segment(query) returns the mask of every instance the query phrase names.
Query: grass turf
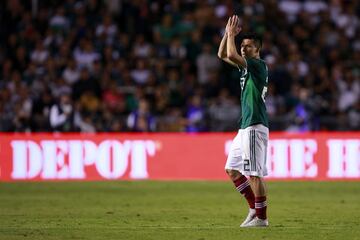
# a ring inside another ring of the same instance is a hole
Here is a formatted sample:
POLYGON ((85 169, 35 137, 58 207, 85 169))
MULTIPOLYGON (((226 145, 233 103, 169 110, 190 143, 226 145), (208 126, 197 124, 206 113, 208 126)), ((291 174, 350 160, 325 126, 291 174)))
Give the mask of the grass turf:
POLYGON ((242 229, 238 227, 247 214, 247 206, 245 200, 240 197, 229 182, 164 182, 148 181, 122 182, 75 182, 19 183, 0 183, 0 239, 158 239, 193 239, 197 240, 216 239, 360 239, 360 182, 269 182, 268 212, 270 227, 265 229, 242 229))

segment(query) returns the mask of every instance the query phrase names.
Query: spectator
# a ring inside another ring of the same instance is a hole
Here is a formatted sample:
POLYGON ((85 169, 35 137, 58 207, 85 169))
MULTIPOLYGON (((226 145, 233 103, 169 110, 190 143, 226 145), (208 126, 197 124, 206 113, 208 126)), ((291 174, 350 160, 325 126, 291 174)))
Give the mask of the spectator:
POLYGON ((92 65, 94 61, 99 60, 100 56, 100 54, 95 51, 94 52, 93 44, 89 41, 87 41, 83 40, 79 48, 75 49, 74 53, 74 57, 79 67, 85 67, 89 69, 92 69, 92 65))
POLYGON ((150 56, 152 52, 152 48, 151 44, 145 41, 145 39, 144 35, 140 34, 142 35, 137 35, 137 37, 136 37, 133 49, 134 56, 140 58, 145 58, 150 57, 150 56))
POLYGON ((80 73, 78 69, 77 68, 76 63, 73 59, 69 59, 68 63, 66 67, 63 72, 62 76, 66 82, 67 84, 72 85, 79 80, 80 76, 80 73))
POLYGON ((32 129, 35 131, 51 131, 49 119, 50 121, 50 110, 51 108, 54 104, 54 100, 50 90, 46 89, 43 94, 41 94, 39 98, 35 100, 32 109, 32 114, 31 112, 32 120, 32 129))
POLYGON ((138 108, 137 110, 132 112, 128 117, 127 122, 127 126, 130 131, 137 132, 152 132, 156 130, 156 125, 155 120, 150 111, 149 110, 149 106, 148 102, 144 99, 140 99, 139 103, 138 108))
POLYGON ((113 24, 110 15, 105 15, 103 18, 103 22, 99 25, 96 28, 96 35, 99 36, 105 36, 106 42, 106 44, 112 44, 117 32, 117 28, 115 24, 113 24))
POLYGON ((360 82, 355 80, 351 71, 346 71, 345 75, 344 76, 344 80, 339 79, 337 83, 340 93, 338 104, 338 107, 340 111, 344 111, 345 112, 355 105, 359 100, 360 92, 360 82))
POLYGON ((290 118, 294 120, 293 121, 289 128, 288 127, 287 131, 292 132, 304 132, 312 130, 312 124, 311 119, 312 121, 311 111, 309 102, 311 101, 309 98, 309 90, 304 88, 300 88, 298 94, 298 102, 295 107, 292 114, 294 115, 294 116, 290 118))
POLYGON ((212 46, 209 44, 205 44, 203 48, 202 53, 197 57, 196 62, 197 67, 198 71, 198 79, 199 83, 204 84, 208 82, 209 78, 209 73, 214 71, 214 72, 218 71, 218 70, 220 66, 220 62, 219 60, 213 52, 212 50, 212 46))
POLYGON ((136 68, 131 71, 131 76, 136 84, 140 85, 144 85, 148 82, 150 75, 150 70, 146 67, 146 63, 145 60, 142 59, 138 59, 136 62, 136 68))
POLYGON ((186 131, 189 132, 202 132, 206 130, 206 113, 204 107, 202 106, 201 97, 198 95, 194 95, 191 99, 187 109, 186 118, 187 116, 187 122, 186 131))
POLYGON ((236 125, 234 124, 238 119, 240 115, 240 109, 236 102, 230 95, 228 90, 225 88, 220 90, 220 92, 218 97, 210 104, 209 111, 209 116, 211 120, 210 124, 210 128, 214 131, 229 131, 236 130, 236 125))
POLYGON ((56 14, 50 19, 50 27, 54 29, 56 31, 61 31, 65 32, 68 30, 69 26, 69 22, 65 15, 65 11, 64 7, 61 6, 56 10, 56 14))
POLYGON ((52 105, 51 109, 50 110, 50 125, 53 130, 53 131, 68 132, 75 131, 75 127, 74 110, 71 100, 70 95, 69 95, 65 93, 59 97, 59 102, 52 105))
POLYGON ((36 43, 36 47, 34 51, 32 52, 31 57, 31 61, 32 61, 36 64, 41 64, 45 62, 49 55, 49 52, 44 48, 43 44, 40 40, 36 43))
POLYGON ((89 72, 88 69, 84 68, 83 68, 80 73, 80 79, 74 84, 72 90, 73 88, 72 95, 73 99, 78 100, 82 95, 84 93, 87 91, 93 92, 96 96, 100 97, 101 93, 100 90, 100 86, 96 79, 95 79, 91 77, 89 72))

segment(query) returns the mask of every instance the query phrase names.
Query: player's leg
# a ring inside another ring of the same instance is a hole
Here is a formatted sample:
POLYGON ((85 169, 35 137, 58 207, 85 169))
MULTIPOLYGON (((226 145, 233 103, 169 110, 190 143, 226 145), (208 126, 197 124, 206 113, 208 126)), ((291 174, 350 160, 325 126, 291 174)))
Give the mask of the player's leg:
POLYGON ((249 213, 243 224, 247 224, 249 222, 255 217, 255 197, 250 185, 250 183, 246 177, 240 173, 240 169, 243 164, 242 161, 242 157, 240 131, 236 137, 235 137, 231 146, 227 161, 225 167, 226 172, 233 183, 237 191, 244 196, 248 203, 249 207, 249 213))
POLYGON ((226 171, 228 175, 234 184, 237 191, 244 196, 244 197, 247 201, 249 206, 249 211, 247 216, 240 226, 242 227, 247 225, 250 222, 256 217, 255 202, 255 197, 249 182, 247 178, 238 171, 236 170, 226 169, 226 171))
POLYGON ((244 196, 248 203, 250 209, 255 209, 255 196, 250 185, 250 183, 248 179, 238 171, 237 170, 227 169, 226 170, 226 171, 229 177, 234 184, 235 187, 238 192, 244 196))
POLYGON ((250 179, 251 185, 254 192, 255 198, 255 203, 256 215, 259 219, 263 219, 263 220, 267 219, 267 215, 266 211, 267 209, 266 194, 266 188, 264 180, 262 177, 255 176, 251 176, 250 179))
POLYGON ((251 186, 255 196, 255 203, 256 217, 250 222, 245 227, 259 227, 268 226, 267 216, 266 214, 267 206, 266 197, 267 193, 265 183, 263 177, 267 175, 266 162, 268 135, 267 128, 255 126, 246 130, 246 133, 243 137, 245 153, 245 158, 248 159, 248 166, 244 166, 244 174, 250 175, 250 180, 251 186))
POLYGON ((255 176, 251 176, 250 179, 251 185, 255 195, 255 203, 256 217, 245 226, 246 227, 267 227, 269 224, 267 218, 267 211, 266 192, 266 188, 265 183, 262 177, 255 176))

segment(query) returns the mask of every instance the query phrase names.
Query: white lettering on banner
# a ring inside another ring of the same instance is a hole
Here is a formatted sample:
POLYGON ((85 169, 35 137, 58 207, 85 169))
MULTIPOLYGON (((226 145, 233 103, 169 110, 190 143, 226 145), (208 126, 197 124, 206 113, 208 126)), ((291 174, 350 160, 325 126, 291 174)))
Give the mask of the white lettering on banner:
POLYGON ((40 147, 36 143, 32 141, 12 141, 11 145, 13 149, 13 170, 11 176, 15 179, 23 179, 36 177, 40 173, 42 166, 42 156, 40 147))
MULTIPOLYGON (((290 140, 284 139, 274 139, 269 141, 268 145, 267 158, 267 166, 269 177, 284 178, 291 177, 298 178, 303 177, 307 177, 312 178, 317 177, 318 171, 318 167, 314 160, 314 156, 317 151, 317 142, 313 139, 294 139, 290 140)), ((225 150, 226 156, 230 152, 231 140, 225 142, 225 150)))
POLYGON ((267 165, 270 178, 271 177, 277 177, 284 178, 288 177, 299 178, 303 177, 312 178, 317 177, 318 173, 318 167, 314 160, 314 156, 317 151, 317 144, 316 140, 312 139, 292 139, 290 140, 284 139, 269 140, 268 153, 268 160, 267 165))
POLYGON ((68 145, 66 141, 42 141, 41 144, 43 151, 43 159, 46 159, 46 161, 43 161, 43 170, 41 175, 45 179, 55 179, 57 178, 62 179, 68 177, 69 168, 65 162, 65 158, 68 153, 68 145))
POLYGON ((268 172, 269 176, 282 178, 283 177, 288 177, 289 173, 289 163, 288 144, 288 140, 279 139, 277 140, 273 140, 269 141, 268 146, 268 153, 267 164, 268 172))
MULTIPOLYGON (((84 164, 85 162, 86 164, 85 156, 83 161, 82 155, 83 157, 83 150, 82 141, 78 140, 70 140, 69 143, 69 178, 76 179, 81 179, 85 177, 84 164)), ((84 148, 85 146, 85 142, 87 141, 84 141, 84 148)))
POLYGON ((97 156, 97 145, 93 142, 88 140, 84 140, 86 141, 83 141, 84 151, 84 164, 88 166, 95 164, 97 156))
POLYGON ((98 151, 98 157, 96 163, 96 167, 99 173, 104 177, 110 179, 115 179, 121 177, 125 172, 127 168, 129 151, 130 146, 129 141, 126 141, 123 146, 119 141, 113 141, 107 140, 102 142, 99 146, 98 151))
POLYGON ((317 177, 318 167, 316 163, 314 163, 314 155, 317 151, 317 143, 314 139, 309 139, 303 140, 295 139, 289 141, 291 161, 290 162, 290 177, 317 177))
POLYGON ((98 172, 102 177, 109 179, 116 179, 122 177, 128 169, 129 161, 131 161, 129 178, 140 179, 148 177, 147 164, 147 156, 154 156, 156 151, 155 142, 150 140, 146 140, 126 141, 122 142, 115 140, 105 140, 98 145, 91 141, 87 140, 83 141, 79 140, 55 140, 57 141, 48 140, 40 141, 39 144, 33 141, 13 140, 11 144, 13 152, 13 169, 11 175, 13 179, 31 179, 40 176, 44 179, 82 179, 86 177, 85 166, 95 165, 98 172))
POLYGON ((152 156, 156 155, 155 154, 156 148, 154 141, 134 141, 134 146, 132 149, 131 159, 132 169, 131 167, 130 177, 136 179, 146 178, 148 177, 147 166, 147 155, 152 156))
POLYGON ((329 167, 327 173, 328 177, 336 178, 345 177, 352 178, 356 178, 360 177, 360 140, 354 139, 349 140, 337 139, 329 139, 327 142, 329 157, 329 167))

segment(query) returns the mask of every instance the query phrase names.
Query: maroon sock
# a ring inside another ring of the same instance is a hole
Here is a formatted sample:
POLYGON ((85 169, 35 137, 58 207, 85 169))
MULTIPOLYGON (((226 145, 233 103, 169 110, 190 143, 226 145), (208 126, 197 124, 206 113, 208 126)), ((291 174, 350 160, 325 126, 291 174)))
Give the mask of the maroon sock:
POLYGON ((266 219, 267 217, 266 213, 267 207, 266 196, 261 196, 263 197, 255 197, 255 202, 256 216, 261 219, 266 219))
POLYGON ((234 181, 234 184, 236 188, 246 199, 248 203, 250 208, 253 209, 255 208, 255 197, 248 180, 245 176, 242 175, 240 178, 234 181))

